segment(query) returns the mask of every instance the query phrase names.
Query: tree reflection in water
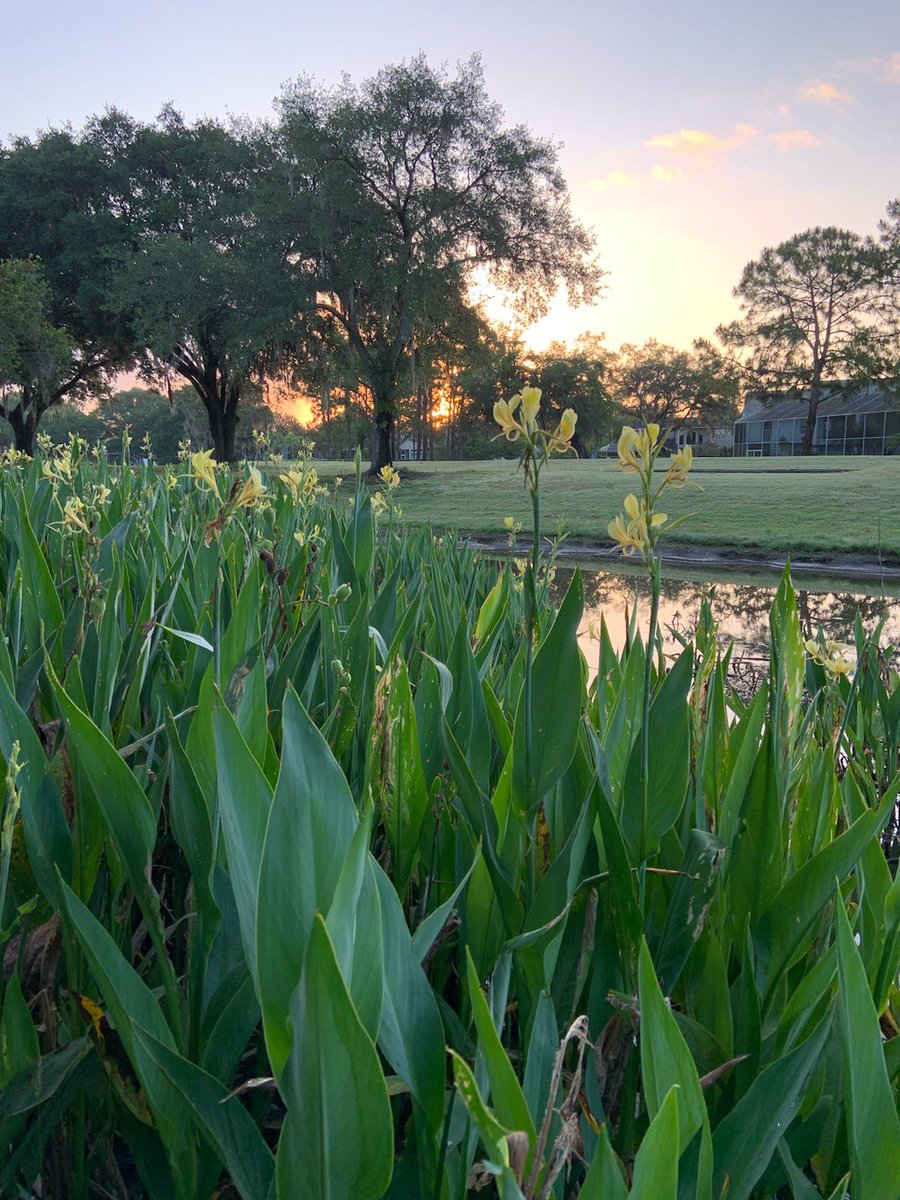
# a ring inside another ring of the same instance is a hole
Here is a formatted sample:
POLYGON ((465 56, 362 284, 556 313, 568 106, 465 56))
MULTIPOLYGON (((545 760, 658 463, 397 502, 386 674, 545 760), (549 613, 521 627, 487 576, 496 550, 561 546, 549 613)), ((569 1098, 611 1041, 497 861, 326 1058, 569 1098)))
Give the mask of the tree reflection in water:
MULTIPOLYGON (((722 641, 734 640, 736 659, 767 659, 769 650, 768 615, 777 587, 777 579, 766 578, 762 583, 721 573, 714 579, 692 580, 666 576, 664 566, 660 612, 660 621, 668 650, 679 648, 673 630, 688 638, 693 634, 703 598, 709 594, 722 641)), ((816 580, 807 584, 802 575, 794 580, 803 637, 814 638, 821 627, 828 639, 851 643, 857 613, 868 633, 887 612, 882 642, 900 642, 900 597, 845 589, 840 580, 816 580)), ((649 582, 639 574, 584 568, 585 607, 580 639, 590 665, 596 665, 596 643, 592 647, 591 632, 604 617, 613 644, 618 650, 624 643, 628 616, 637 601, 639 608, 639 625, 645 637, 649 610, 649 582)), ((558 565, 555 584, 559 599, 567 588, 572 568, 558 565)), ((855 580, 848 586, 854 589, 866 588, 868 581, 855 580)))

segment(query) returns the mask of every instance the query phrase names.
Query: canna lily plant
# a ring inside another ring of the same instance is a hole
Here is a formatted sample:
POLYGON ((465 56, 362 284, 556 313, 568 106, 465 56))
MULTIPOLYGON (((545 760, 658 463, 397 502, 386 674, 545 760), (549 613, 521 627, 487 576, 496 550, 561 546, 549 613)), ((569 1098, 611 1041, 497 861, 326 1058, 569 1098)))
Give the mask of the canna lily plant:
MULTIPOLYGON (((675 454, 661 481, 656 483, 656 464, 665 446, 659 424, 650 422, 639 431, 629 426, 623 427, 617 446, 619 466, 624 473, 637 475, 639 491, 626 496, 622 512, 609 523, 608 531, 627 557, 640 555, 648 574, 651 587, 651 607, 645 661, 641 739, 641 784, 640 845, 645 846, 649 782, 650 701, 653 656, 658 634, 658 620, 661 584, 661 556, 658 549, 661 533, 670 520, 657 506, 666 488, 679 489, 687 483, 692 463, 692 447, 685 446, 675 454)), ((644 899, 646 862, 642 861, 639 867, 640 902, 644 899)), ((687 517, 681 517, 667 526, 670 532, 687 517)))

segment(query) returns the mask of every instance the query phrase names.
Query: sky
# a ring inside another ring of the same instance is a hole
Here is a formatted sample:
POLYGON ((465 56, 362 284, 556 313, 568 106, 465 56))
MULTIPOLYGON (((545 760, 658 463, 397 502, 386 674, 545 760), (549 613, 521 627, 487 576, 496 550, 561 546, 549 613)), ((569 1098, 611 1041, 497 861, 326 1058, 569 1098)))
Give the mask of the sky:
POLYGON ((861 0, 852 8, 835 0, 758 0, 752 5, 723 1, 631 0, 479 2, 343 0, 340 5, 304 0, 29 0, 0 0, 0 139, 70 122, 76 126, 109 104, 150 120, 168 100, 190 117, 229 114, 266 117, 283 83, 304 73, 333 84, 345 73, 358 80, 420 51, 451 68, 475 52, 482 56, 486 87, 512 124, 523 123, 558 144, 576 215, 593 230, 607 279, 598 304, 572 311, 561 296, 526 337, 536 350, 552 339, 572 340, 582 332, 603 333, 611 347, 652 338, 686 347, 738 313, 732 292, 744 264, 765 248, 816 224, 834 224, 873 234, 889 200, 900 195, 900 5, 894 0, 861 0))

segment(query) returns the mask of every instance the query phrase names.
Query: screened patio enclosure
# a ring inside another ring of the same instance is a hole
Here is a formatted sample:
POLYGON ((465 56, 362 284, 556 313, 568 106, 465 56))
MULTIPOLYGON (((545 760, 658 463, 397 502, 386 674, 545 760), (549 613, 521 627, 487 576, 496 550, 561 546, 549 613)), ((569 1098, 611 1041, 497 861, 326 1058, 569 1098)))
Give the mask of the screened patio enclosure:
MULTIPOLYGON (((819 404, 811 452, 818 455, 883 455, 892 452, 892 443, 900 434, 900 406, 879 389, 871 387, 855 393, 828 397, 819 404)), ((734 456, 788 456, 800 454, 808 410, 808 401, 800 399, 765 405, 759 401, 750 402, 735 423, 733 450, 734 456)))

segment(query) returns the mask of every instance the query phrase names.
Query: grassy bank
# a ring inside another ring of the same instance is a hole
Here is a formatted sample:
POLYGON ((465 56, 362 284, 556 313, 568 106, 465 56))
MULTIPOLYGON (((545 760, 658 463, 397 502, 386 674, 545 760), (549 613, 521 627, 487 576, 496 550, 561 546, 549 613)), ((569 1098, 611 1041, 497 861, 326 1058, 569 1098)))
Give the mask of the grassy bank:
MULTIPOLYGON (((820 556, 858 554, 900 562, 900 458, 838 458, 746 460, 700 459, 691 474, 703 488, 689 486, 665 499, 670 519, 689 512, 692 518, 678 528, 678 541, 688 545, 820 556)), ((530 507, 516 465, 510 461, 399 464, 403 480, 399 495, 404 522, 454 528, 480 534, 504 534, 504 518, 510 514, 530 530, 530 507)), ((606 526, 619 509, 633 482, 611 461, 553 460, 542 477, 544 530, 551 535, 559 524, 572 536, 608 543, 606 526)), ((338 466, 324 465, 323 476, 338 474, 338 466)), ((348 475, 347 463, 339 468, 348 475)))

